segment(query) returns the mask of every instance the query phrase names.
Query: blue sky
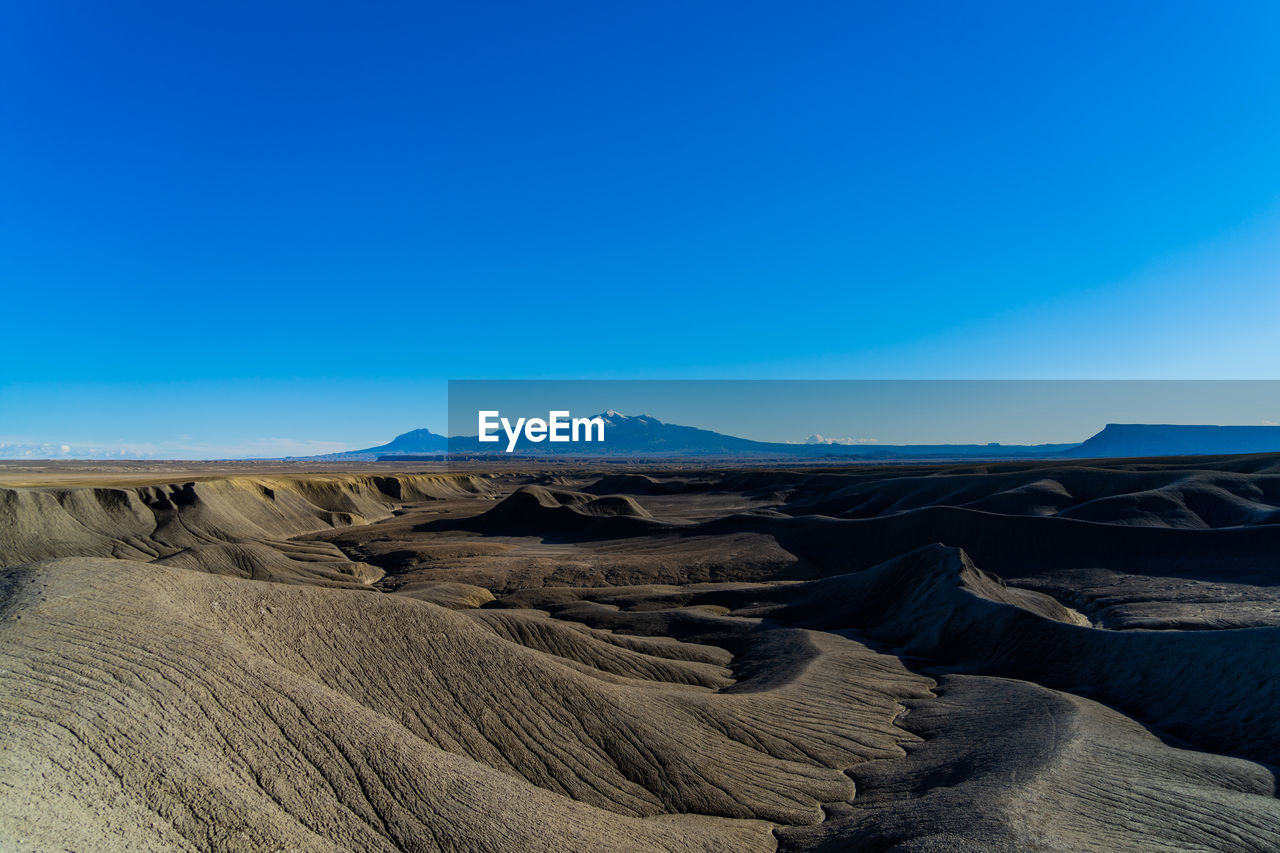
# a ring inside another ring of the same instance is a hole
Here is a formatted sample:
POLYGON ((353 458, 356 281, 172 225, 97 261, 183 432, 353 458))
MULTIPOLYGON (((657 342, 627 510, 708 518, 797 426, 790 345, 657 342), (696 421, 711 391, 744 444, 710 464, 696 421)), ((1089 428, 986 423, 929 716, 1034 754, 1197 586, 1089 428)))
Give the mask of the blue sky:
POLYGON ((128 444, 192 455, 289 452, 282 448, 364 446, 418 425, 443 429, 446 378, 1276 378, 1280 334, 1280 7, 1273 3, 642 3, 203 4, 9 2, 0 30, 0 274, 0 442, 128 444))

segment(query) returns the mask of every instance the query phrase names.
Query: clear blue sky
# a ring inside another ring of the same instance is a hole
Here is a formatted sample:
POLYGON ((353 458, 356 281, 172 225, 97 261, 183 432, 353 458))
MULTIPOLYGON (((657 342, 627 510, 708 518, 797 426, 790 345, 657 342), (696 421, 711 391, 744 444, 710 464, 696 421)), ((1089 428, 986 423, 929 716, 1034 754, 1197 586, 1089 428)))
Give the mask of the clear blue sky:
POLYGON ((282 441, 358 447, 419 425, 443 430, 446 378, 1277 377, 1280 339, 1280 6, 1272 2, 938 3, 69 3, 5 2, 0 30, 0 441, 125 443, 196 447, 213 456, 282 441))

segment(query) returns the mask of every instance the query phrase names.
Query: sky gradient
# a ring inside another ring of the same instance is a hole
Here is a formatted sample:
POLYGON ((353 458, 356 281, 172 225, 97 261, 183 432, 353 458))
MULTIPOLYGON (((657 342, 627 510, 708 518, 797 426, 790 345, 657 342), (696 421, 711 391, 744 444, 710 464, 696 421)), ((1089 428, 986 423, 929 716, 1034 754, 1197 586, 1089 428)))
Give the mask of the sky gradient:
POLYGON ((647 3, 212 4, 12 2, 0 31, 0 277, 0 442, 131 444, 193 456, 259 455, 371 445, 416 426, 444 430, 445 380, 468 378, 1277 378, 1280 342, 1280 7, 1273 3, 647 3))

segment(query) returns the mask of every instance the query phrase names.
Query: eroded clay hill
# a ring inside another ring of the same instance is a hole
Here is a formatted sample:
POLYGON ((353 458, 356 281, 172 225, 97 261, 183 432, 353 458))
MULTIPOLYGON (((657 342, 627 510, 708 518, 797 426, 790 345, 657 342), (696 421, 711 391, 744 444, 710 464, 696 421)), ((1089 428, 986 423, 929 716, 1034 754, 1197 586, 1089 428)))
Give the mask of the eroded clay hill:
POLYGON ((0 495, 0 847, 5 849, 168 850, 1279 850, 1280 616, 1274 456, 1159 463, 619 474, 242 477, 129 487, 5 489, 0 495))
POLYGON ((0 488, 0 568, 63 556, 99 556, 146 562, 159 561, 193 570, 265 580, 295 581, 340 586, 363 586, 382 576, 375 567, 350 561, 341 551, 317 542, 301 543, 286 541, 301 534, 385 519, 402 503, 487 493, 484 481, 479 477, 438 475, 367 476, 330 475, 305 477, 243 477, 148 486, 0 488))

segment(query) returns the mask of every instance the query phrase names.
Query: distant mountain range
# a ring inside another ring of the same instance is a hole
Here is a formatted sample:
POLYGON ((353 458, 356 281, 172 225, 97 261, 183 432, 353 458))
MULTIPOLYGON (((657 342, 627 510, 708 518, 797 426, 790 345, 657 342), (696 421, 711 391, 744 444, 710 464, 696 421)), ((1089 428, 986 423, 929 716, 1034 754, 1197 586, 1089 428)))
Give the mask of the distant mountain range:
MULTIPOLYGON (((805 443, 762 442, 688 426, 666 423, 646 415, 626 416, 611 410, 598 415, 606 424, 606 443, 521 443, 512 455, 501 452, 505 444, 480 443, 475 435, 446 438, 427 429, 413 429, 383 445, 324 455, 287 457, 300 461, 354 461, 439 459, 445 456, 499 458, 574 457, 640 459, 718 459, 848 461, 892 461, 1122 458, 1152 456, 1211 455, 1280 452, 1280 426, 1236 426, 1141 424, 1111 424, 1082 443, 1023 445, 982 444, 890 445, 875 443, 830 443, 815 436, 805 443)), ((0 443, 0 459, 120 459, 175 458, 158 449, 140 445, 107 450, 76 445, 0 443)))
POLYGON ((1042 457, 1072 448, 1076 444, 1051 444, 1026 446, 992 444, 970 445, 889 445, 762 442, 683 425, 665 423, 648 415, 627 416, 611 410, 595 415, 605 422, 607 439, 604 443, 540 444, 522 443, 509 455, 493 444, 479 442, 477 436, 456 436, 449 438, 422 429, 403 434, 386 445, 317 458, 357 460, 435 458, 447 452, 453 455, 509 458, 558 456, 661 459, 665 458, 838 459, 861 460, 981 458, 1002 459, 1042 457))
POLYGON ((447 437, 422 429, 404 433, 385 445, 317 458, 337 460, 399 460, 439 458, 448 452, 451 456, 513 458, 560 456, 645 459, 716 458, 846 460, 850 461, 1051 459, 1056 458, 1111 458, 1135 456, 1206 455, 1280 451, 1280 426, 1240 426, 1109 424, 1100 432, 1082 443, 1029 445, 975 444, 903 445, 762 442, 683 425, 665 423, 648 415, 628 416, 610 410, 597 415, 606 422, 606 443, 538 444, 521 443, 511 455, 492 444, 479 442, 477 436, 447 437))
MULTIPOLYGON (((613 410, 594 416, 602 419, 606 427, 606 441, 598 444, 584 443, 554 446, 547 444, 521 444, 516 450, 527 456, 559 455, 650 458, 723 457, 763 459, 774 458, 835 459, 945 458, 979 456, 986 458, 1024 457, 1030 452, 1041 454, 1072 448, 1074 444, 1039 445, 1030 448, 995 444, 971 445, 851 445, 820 443, 789 443, 756 441, 699 428, 666 423, 647 415, 627 416, 613 410)), ((493 444, 480 444, 474 436, 449 438, 451 453, 494 454, 493 444)))

